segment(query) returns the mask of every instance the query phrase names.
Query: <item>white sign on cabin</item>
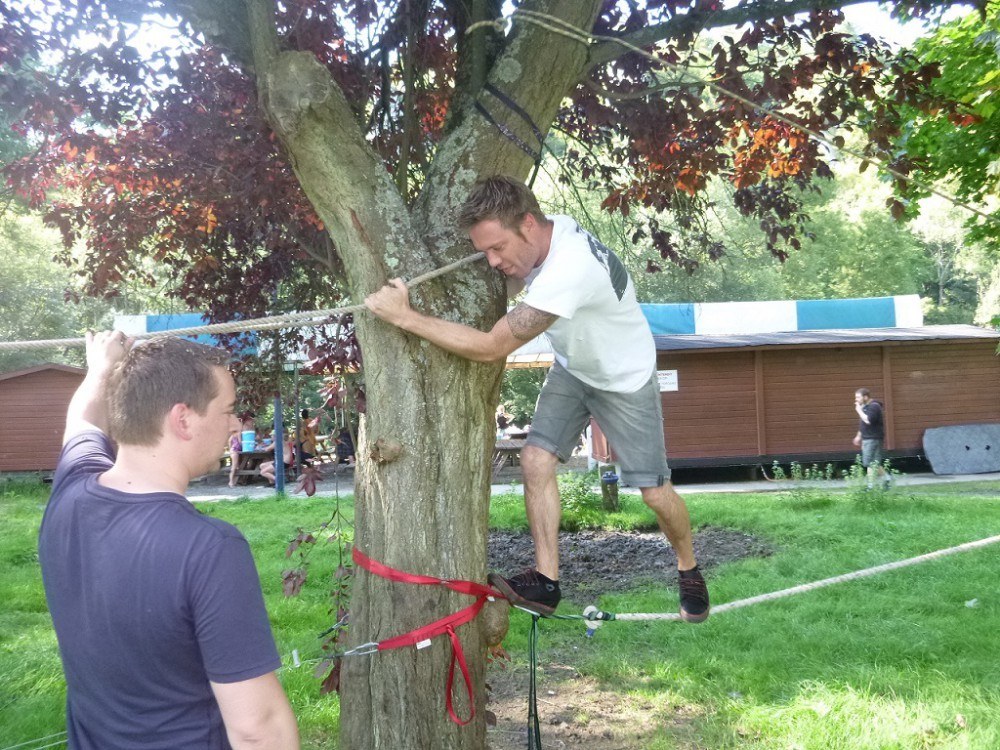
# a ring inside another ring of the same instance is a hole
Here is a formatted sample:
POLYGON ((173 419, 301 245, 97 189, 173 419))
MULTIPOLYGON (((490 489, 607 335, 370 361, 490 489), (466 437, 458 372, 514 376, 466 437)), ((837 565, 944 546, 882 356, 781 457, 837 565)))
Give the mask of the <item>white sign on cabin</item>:
POLYGON ((657 370, 657 378, 660 392, 673 391, 678 391, 678 370, 657 370))

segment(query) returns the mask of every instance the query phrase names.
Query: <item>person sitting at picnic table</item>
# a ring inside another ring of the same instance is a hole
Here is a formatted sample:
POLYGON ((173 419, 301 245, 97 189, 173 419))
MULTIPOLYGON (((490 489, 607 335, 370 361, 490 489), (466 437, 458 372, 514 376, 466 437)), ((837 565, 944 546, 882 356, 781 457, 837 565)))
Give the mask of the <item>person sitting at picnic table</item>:
MULTIPOLYGON (((294 442, 291 437, 286 435, 284 442, 283 461, 286 467, 292 466, 294 461, 294 442)), ((275 461, 268 461, 262 462, 260 466, 260 475, 268 480, 271 485, 276 484, 275 471, 275 461)), ((275 445, 273 441, 271 445, 263 450, 270 451, 274 451, 275 445)))
POLYGON ((314 458, 317 452, 317 426, 319 418, 311 419, 309 409, 303 409, 301 412, 301 418, 299 427, 300 431, 300 438, 298 445, 301 463, 305 463, 314 458))
POLYGON ((336 455, 338 463, 343 463, 347 465, 353 465, 355 461, 355 450, 353 440, 350 429, 345 426, 340 431, 336 440, 336 455))
POLYGON ((498 404, 496 412, 497 439, 501 439, 505 436, 506 430, 512 425, 512 419, 511 415, 507 413, 503 404, 498 404))
POLYGON ((239 467, 241 446, 240 430, 234 430, 230 432, 228 448, 230 461, 230 472, 228 485, 231 489, 236 486, 237 472, 239 467))

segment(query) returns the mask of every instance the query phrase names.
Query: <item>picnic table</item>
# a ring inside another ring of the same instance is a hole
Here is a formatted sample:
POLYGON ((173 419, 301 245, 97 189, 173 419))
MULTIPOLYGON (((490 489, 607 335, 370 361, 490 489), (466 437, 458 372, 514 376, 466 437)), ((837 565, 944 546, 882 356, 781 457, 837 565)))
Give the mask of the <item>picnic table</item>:
POLYGON ((242 451, 238 454, 239 458, 238 467, 236 473, 238 484, 241 477, 254 477, 260 475, 260 466, 264 461, 273 460, 274 456, 274 451, 255 451, 242 451))
POLYGON ((493 461, 493 478, 496 479, 501 470, 508 466, 515 466, 519 465, 519 458, 521 450, 526 444, 526 437, 522 438, 507 438, 496 440, 493 461))

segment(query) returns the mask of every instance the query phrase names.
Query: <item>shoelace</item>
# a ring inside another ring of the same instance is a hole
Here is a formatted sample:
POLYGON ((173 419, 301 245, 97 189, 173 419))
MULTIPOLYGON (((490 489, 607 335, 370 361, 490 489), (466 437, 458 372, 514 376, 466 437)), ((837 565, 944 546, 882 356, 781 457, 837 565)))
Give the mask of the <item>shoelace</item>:
POLYGON ((679 585, 681 597, 693 599, 705 604, 708 604, 708 594, 706 585, 704 579, 700 578, 695 579, 683 577, 679 579, 679 585))
POLYGON ((544 585, 537 570, 530 568, 526 568, 525 570, 509 579, 510 583, 526 586, 535 586, 544 585))

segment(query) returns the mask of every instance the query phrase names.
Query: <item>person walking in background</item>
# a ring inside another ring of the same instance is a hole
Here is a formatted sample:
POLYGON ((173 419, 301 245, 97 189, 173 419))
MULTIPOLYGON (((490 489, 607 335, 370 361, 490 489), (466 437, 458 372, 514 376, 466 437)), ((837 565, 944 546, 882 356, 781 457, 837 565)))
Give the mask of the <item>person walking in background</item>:
POLYGON ((219 750, 265 747, 280 750, 299 748, 297 723, 275 671, 281 666, 264 604, 258 575, 246 540, 234 526, 198 512, 184 495, 191 478, 219 469, 219 448, 239 423, 234 415, 235 384, 227 369, 228 352, 178 339, 161 339, 136 346, 122 333, 87 334, 88 372, 69 404, 62 452, 40 529, 38 551, 46 597, 57 636, 66 679, 67 746, 72 750, 196 748, 219 750))
POLYGON ((882 464, 884 436, 884 428, 883 411, 880 403, 872 399, 868 388, 860 388, 855 393, 854 407, 859 419, 859 427, 853 441, 854 445, 861 448, 861 461, 866 473, 868 489, 872 489, 876 480, 880 480, 885 488, 890 487, 890 480, 882 464))
POLYGON ((366 308, 382 319, 470 361, 499 362, 526 342, 545 332, 555 352, 555 362, 544 383, 521 458, 527 515, 535 546, 536 567, 508 579, 493 573, 488 579, 511 603, 539 614, 552 614, 560 601, 558 537, 561 509, 555 466, 570 457, 591 415, 609 438, 621 463, 623 480, 638 488, 677 554, 682 619, 699 623, 709 616, 709 593, 695 558, 687 506, 673 488, 666 458, 654 340, 636 299, 633 282, 618 257, 568 216, 544 216, 532 192, 523 183, 498 175, 477 181, 460 212, 459 224, 492 267, 506 275, 511 295, 526 288, 526 296, 487 332, 412 310, 405 284, 398 278, 365 299, 366 308))

